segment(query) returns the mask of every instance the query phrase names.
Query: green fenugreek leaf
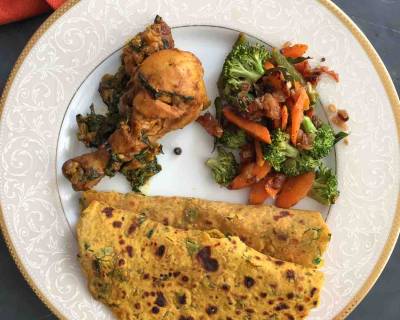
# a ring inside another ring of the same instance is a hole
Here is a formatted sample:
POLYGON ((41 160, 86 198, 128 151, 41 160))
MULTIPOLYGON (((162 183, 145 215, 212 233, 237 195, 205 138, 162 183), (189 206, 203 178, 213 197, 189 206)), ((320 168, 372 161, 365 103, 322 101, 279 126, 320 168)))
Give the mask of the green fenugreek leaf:
POLYGON ((197 219, 199 215, 199 213, 197 209, 193 208, 186 208, 184 211, 184 217, 183 217, 185 222, 188 223, 194 223, 197 219))
POLYGON ((150 239, 154 233, 154 229, 150 229, 146 234, 147 238, 150 239))
POLYGON ((186 239, 185 242, 186 248, 189 255, 192 256, 197 253, 200 249, 201 248, 199 244, 193 240, 191 239, 186 239))

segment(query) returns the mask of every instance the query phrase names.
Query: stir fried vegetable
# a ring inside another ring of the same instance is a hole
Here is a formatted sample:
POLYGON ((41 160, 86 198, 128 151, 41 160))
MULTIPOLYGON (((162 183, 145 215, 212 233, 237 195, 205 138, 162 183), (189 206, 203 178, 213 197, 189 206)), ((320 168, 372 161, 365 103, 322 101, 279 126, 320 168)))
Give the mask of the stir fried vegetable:
POLYGON ((312 198, 321 203, 326 205, 330 205, 335 203, 339 195, 339 192, 337 188, 337 177, 333 174, 332 170, 323 165, 321 165, 316 172, 316 178, 308 195, 312 198))
POLYGON ((305 44, 294 44, 296 45, 286 47, 281 50, 282 53, 285 57, 290 58, 298 58, 304 55, 308 49, 308 46, 305 44))
POLYGON ((218 138, 218 143, 219 143, 228 148, 233 149, 238 149, 244 145, 246 144, 248 139, 246 134, 243 130, 239 129, 228 128, 228 129, 223 131, 223 135, 219 140, 218 138))
POLYGON ((296 81, 302 84, 303 85, 305 85, 305 81, 301 75, 296 69, 288 60, 278 49, 274 48, 272 51, 272 57, 277 65, 277 66, 281 67, 284 71, 284 75, 286 75, 286 79, 290 81, 296 81))
POLYGON ((285 208, 289 208, 296 204, 303 198, 306 196, 312 187, 315 177, 315 172, 310 172, 304 174, 293 177, 288 178, 285 182, 280 193, 277 198, 275 203, 278 207, 285 208))
POLYGON ((233 106, 242 111, 246 110, 248 106, 254 99, 254 90, 252 90, 252 85, 260 79, 264 74, 264 63, 270 56, 270 52, 263 46, 258 44, 253 45, 248 42, 243 34, 241 34, 226 59, 224 63, 219 85, 220 89, 220 93, 223 98, 233 106))
POLYGON ((281 172, 288 176, 295 176, 300 175, 306 172, 315 171, 317 167, 318 167, 320 163, 319 160, 317 160, 306 154, 301 152, 296 158, 290 158, 285 161, 282 165, 282 167, 281 172))
POLYGON ((214 180, 219 184, 223 186, 228 186, 237 174, 238 166, 233 153, 229 152, 225 150, 220 146, 217 150, 218 154, 216 158, 211 158, 206 161, 206 165, 211 168, 211 170, 214 180))
POLYGON ((272 140, 272 144, 264 146, 264 157, 277 172, 281 171, 281 166, 287 158, 295 158, 299 155, 299 151, 289 143, 289 135, 283 131, 278 129, 273 133, 272 140))
POLYGON ((249 204, 261 204, 268 198, 275 199, 275 204, 283 208, 289 208, 308 195, 323 204, 328 205, 333 204, 338 196, 337 179, 331 170, 325 167, 322 161, 331 151, 335 144, 347 136, 346 132, 335 133, 332 127, 318 118, 317 113, 319 97, 316 87, 322 73, 329 74, 336 82, 339 76, 325 65, 312 68, 309 63, 310 57, 305 55, 308 49, 307 44, 296 44, 279 49, 275 48, 270 50, 260 44, 253 44, 241 34, 224 62, 218 85, 220 94, 215 103, 216 112, 215 123, 222 131, 222 136, 218 137, 208 129, 215 139, 215 144, 218 148, 218 157, 206 161, 216 182, 230 189, 238 189, 249 188, 249 204), (222 148, 228 148, 240 154, 240 167, 236 161, 234 154, 222 148))
POLYGON ((255 163, 250 163, 243 166, 243 167, 239 175, 234 178, 232 182, 229 186, 230 189, 242 189, 247 187, 259 181, 264 178, 268 174, 271 169, 270 165, 268 163, 264 163, 261 167, 255 163))
POLYGON ((291 113, 291 127, 290 136, 292 144, 296 145, 298 135, 303 117, 303 115, 304 107, 307 95, 304 88, 302 86, 299 90, 298 97, 295 103, 292 108, 291 113))
POLYGON ((237 115, 228 107, 223 108, 223 113, 227 120, 246 131, 250 135, 259 140, 266 143, 271 143, 270 134, 268 128, 256 122, 248 120, 237 115))
POLYGON ((320 128, 316 128, 309 117, 305 116, 302 124, 305 132, 311 134, 313 138, 312 149, 307 152, 315 159, 321 159, 327 156, 332 149, 335 143, 335 134, 332 128, 328 124, 323 124, 320 128))
POLYGON ((245 84, 256 82, 264 73, 264 69, 263 64, 265 59, 269 53, 265 48, 259 45, 252 46, 247 42, 236 47, 225 62, 223 70, 224 78, 227 84, 234 90, 238 90, 245 84))
POLYGON ((260 204, 261 204, 270 196, 265 188, 266 182, 264 179, 256 183, 252 185, 251 185, 250 189, 249 198, 249 204, 255 205, 260 204))
POLYGON ((258 166, 262 167, 265 163, 265 159, 263 153, 262 147, 260 142, 257 140, 255 140, 254 143, 255 152, 256 156, 256 162, 258 166))
POLYGON ((311 84, 306 82, 302 75, 298 72, 295 66, 277 49, 272 49, 272 56, 276 63, 280 67, 285 71, 284 74, 286 79, 293 82, 296 81, 305 87, 310 100, 310 104, 313 105, 317 102, 319 98, 316 90, 311 84))
POLYGON ((264 73, 263 63, 270 54, 265 47, 258 45, 252 45, 248 42, 243 42, 233 48, 233 49, 225 61, 223 68, 223 80, 230 90, 235 91, 239 91, 242 87, 242 86, 256 82, 264 73))
POLYGON ((312 84, 308 82, 306 85, 306 90, 310 100, 310 105, 315 105, 317 102, 319 98, 319 97, 318 93, 316 89, 312 84))
POLYGON ((286 105, 283 105, 281 111, 281 129, 284 130, 287 128, 289 113, 288 115, 288 110, 286 105))

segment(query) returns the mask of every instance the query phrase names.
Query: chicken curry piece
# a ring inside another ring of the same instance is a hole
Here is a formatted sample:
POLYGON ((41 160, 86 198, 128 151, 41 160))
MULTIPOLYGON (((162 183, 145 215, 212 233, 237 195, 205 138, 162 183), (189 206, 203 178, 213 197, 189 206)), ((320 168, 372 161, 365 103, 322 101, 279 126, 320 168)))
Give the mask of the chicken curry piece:
MULTIPOLYGON (((174 44, 170 28, 160 17, 156 17, 155 23, 133 38, 125 47, 122 54, 122 66, 115 76, 106 75, 101 82, 99 90, 104 101, 108 107, 108 116, 96 115, 93 110, 87 117, 77 116, 79 130, 78 138, 88 146, 101 148, 100 149, 66 161, 62 168, 64 176, 71 181, 73 189, 77 191, 90 189, 106 175, 112 176, 119 171, 126 175, 132 186, 133 191, 137 189, 138 180, 132 181, 132 167, 137 168, 139 162, 146 168, 146 157, 154 160, 155 155, 160 152, 160 146, 156 141, 169 132, 181 128, 196 120, 202 110, 209 106, 209 102, 203 78, 204 72, 200 61, 194 54, 173 48, 174 44), (126 165, 130 169, 123 170, 126 165), (131 161, 136 161, 132 166, 131 161)), ((151 166, 150 176, 161 170, 159 165, 151 166)))

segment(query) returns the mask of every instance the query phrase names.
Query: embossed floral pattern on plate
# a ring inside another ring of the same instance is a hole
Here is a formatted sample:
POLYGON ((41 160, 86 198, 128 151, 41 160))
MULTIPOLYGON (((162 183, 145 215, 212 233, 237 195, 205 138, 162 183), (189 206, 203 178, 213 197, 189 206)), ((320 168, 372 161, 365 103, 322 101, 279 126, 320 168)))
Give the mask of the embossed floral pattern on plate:
POLYGON ((16 253, 38 288, 63 316, 69 319, 111 319, 111 314, 105 307, 90 297, 76 258, 75 240, 66 219, 56 189, 56 159, 57 141, 64 114, 74 93, 90 72, 106 57, 146 24, 159 12, 171 26, 200 25, 212 25, 241 30, 275 45, 279 45, 288 40, 309 43, 313 57, 326 56, 329 65, 341 74, 341 83, 337 86, 325 81, 320 88, 324 103, 333 102, 350 111, 352 134, 349 146, 340 145, 337 150, 337 162, 340 187, 342 192, 340 200, 333 208, 327 221, 334 235, 326 257, 326 285, 323 292, 321 306, 312 313, 310 319, 328 319, 340 312, 354 296, 368 277, 379 258, 392 226, 399 189, 399 142, 389 97, 372 63, 356 39, 336 17, 317 1, 296 0, 234 1, 227 0, 181 1, 173 0, 133 1, 87 0, 78 3, 52 25, 46 33, 39 39, 26 58, 14 79, 4 105, 0 130, 0 196, 4 222, 16 253))

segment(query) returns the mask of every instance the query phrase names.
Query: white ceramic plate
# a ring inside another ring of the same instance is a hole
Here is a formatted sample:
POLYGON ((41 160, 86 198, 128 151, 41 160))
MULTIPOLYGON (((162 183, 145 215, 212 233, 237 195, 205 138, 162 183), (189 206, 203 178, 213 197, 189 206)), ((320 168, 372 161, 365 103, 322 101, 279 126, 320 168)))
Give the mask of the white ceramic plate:
MULTIPOLYGON (((343 318, 358 303, 375 281, 390 253, 398 233, 400 212, 397 208, 399 188, 399 138, 396 126, 399 122, 399 103, 390 78, 373 49, 350 21, 329 2, 290 0, 246 1, 204 0, 103 1, 70 1, 41 28, 25 50, 10 79, 2 101, 3 108, 0 131, 0 196, 2 207, 2 227, 12 252, 25 277, 42 299, 62 319, 112 319, 106 307, 92 299, 88 292, 76 258, 77 251, 74 230, 79 212, 78 203, 79 194, 73 192, 68 181, 61 174, 62 162, 87 150, 76 141, 75 114, 86 112, 93 101, 98 108, 103 107, 97 89, 101 75, 118 69, 120 48, 129 38, 149 24, 158 12, 172 28, 176 47, 194 52, 203 63, 208 93, 212 100, 216 94, 216 81, 223 61, 239 30, 277 47, 287 40, 308 43, 313 58, 326 57, 328 65, 340 73, 341 84, 323 80, 319 88, 324 105, 332 102, 350 112, 352 133, 349 146, 340 144, 328 161, 337 171, 341 193, 338 203, 327 209, 310 200, 301 201, 299 207, 322 210, 333 233, 324 268, 326 277, 321 306, 312 312, 310 319, 343 318)), ((165 154, 159 157, 164 170, 152 179, 144 190, 148 194, 194 196, 214 200, 245 202, 247 197, 244 191, 228 191, 217 186, 212 180, 204 162, 212 150, 212 141, 196 123, 170 134, 161 140, 165 154), (179 158, 171 152, 177 145, 184 150, 179 158)), ((105 178, 95 189, 127 192, 130 188, 122 176, 111 179, 105 178)))

